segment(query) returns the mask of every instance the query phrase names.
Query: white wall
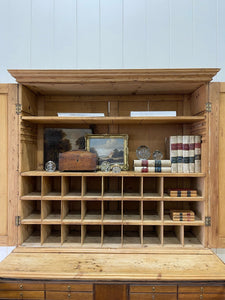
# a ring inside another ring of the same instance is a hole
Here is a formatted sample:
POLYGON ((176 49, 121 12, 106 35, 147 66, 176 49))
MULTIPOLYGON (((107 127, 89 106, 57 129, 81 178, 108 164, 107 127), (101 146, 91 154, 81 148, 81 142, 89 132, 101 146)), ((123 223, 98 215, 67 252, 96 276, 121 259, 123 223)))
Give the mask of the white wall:
POLYGON ((0 82, 14 82, 7 72, 8 68, 50 69, 55 68, 63 69, 102 68, 171 68, 218 67, 222 68, 216 80, 225 82, 225 0, 0 0, 0 82))

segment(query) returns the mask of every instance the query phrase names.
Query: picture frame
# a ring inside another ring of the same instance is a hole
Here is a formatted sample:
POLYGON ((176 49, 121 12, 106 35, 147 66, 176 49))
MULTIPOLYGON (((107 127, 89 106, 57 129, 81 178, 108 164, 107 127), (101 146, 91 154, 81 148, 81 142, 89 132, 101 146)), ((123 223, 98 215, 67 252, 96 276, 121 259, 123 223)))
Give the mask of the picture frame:
POLYGON ((128 134, 89 134, 85 136, 86 142, 86 150, 97 154, 98 161, 97 165, 97 169, 99 169, 103 161, 107 161, 112 165, 119 164, 122 170, 128 170, 128 134))
POLYGON ((59 162, 59 153, 76 150, 85 150, 86 145, 85 140, 85 135, 93 133, 92 129, 74 128, 45 128, 44 131, 44 167, 47 161, 53 161, 56 165, 56 170, 58 170, 59 162))

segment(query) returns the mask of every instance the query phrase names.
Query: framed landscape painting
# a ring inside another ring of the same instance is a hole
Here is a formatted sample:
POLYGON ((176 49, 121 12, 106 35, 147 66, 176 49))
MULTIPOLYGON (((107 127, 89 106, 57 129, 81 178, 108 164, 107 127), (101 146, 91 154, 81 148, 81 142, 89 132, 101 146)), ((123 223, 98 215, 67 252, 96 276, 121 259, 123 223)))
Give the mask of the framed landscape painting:
POLYGON ((57 170, 58 168, 59 153, 62 153, 67 151, 78 150, 85 150, 85 135, 88 134, 92 133, 92 129, 83 129, 63 128, 45 128, 44 131, 44 166, 47 161, 51 161, 55 162, 57 170))
POLYGON ((101 135, 95 134, 89 134, 91 135, 86 135, 86 150, 97 154, 98 162, 98 167, 105 161, 109 162, 111 165, 118 164, 120 165, 122 170, 127 170, 128 168, 128 135, 126 134, 120 134, 116 135, 108 134, 101 135))

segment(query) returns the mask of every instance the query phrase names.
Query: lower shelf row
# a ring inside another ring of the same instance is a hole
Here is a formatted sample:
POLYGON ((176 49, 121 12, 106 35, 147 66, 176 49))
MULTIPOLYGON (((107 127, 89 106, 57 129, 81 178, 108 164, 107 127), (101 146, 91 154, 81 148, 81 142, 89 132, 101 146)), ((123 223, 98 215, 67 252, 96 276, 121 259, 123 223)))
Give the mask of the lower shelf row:
POLYGON ((195 216, 187 221, 194 222, 204 222, 204 202, 200 201, 191 202, 191 201, 173 201, 169 202, 165 201, 97 201, 92 200, 88 201, 81 201, 77 200, 73 201, 47 200, 43 201, 37 200, 21 200, 22 224, 37 224, 42 222, 54 224, 64 222, 70 223, 93 222, 100 224, 103 222, 136 222, 140 221, 147 222, 151 222, 172 221, 171 214, 171 210, 191 210, 195 216))
POLYGON ((179 226, 147 225, 47 225, 21 225, 21 244, 25 246, 30 246, 34 244, 38 246, 53 246, 86 247, 107 247, 111 248, 130 247, 166 246, 195 246, 204 245, 204 226, 187 226, 183 225, 179 226))

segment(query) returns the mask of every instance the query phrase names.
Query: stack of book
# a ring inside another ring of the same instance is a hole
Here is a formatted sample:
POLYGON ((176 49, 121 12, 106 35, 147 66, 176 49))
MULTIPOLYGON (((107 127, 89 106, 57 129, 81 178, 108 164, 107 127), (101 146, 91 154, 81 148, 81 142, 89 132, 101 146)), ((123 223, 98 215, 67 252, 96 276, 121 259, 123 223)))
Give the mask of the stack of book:
POLYGON ((168 195, 171 197, 197 197, 197 190, 183 189, 169 189, 168 191, 168 195))
POLYGON ((135 172, 150 173, 171 173, 171 161, 169 160, 134 160, 134 170, 135 172))
POLYGON ((173 221, 195 221, 195 213, 193 211, 189 210, 170 210, 170 216, 173 221))
POLYGON ((172 173, 200 173, 201 171, 201 136, 197 135, 185 135, 183 136, 170 136, 169 142, 169 146, 170 158, 172 165, 171 164, 171 169, 172 173))

